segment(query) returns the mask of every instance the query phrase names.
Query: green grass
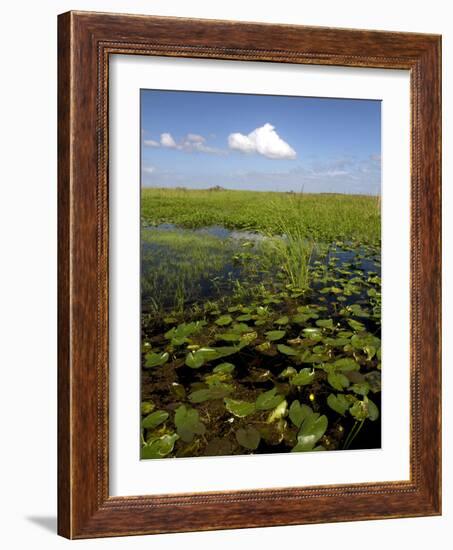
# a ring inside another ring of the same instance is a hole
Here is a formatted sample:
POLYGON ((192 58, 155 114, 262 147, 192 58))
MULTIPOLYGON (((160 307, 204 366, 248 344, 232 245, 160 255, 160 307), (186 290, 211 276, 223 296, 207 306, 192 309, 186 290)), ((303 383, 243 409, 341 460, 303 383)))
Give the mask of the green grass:
POLYGON ((376 197, 355 195, 278 193, 246 191, 218 190, 154 189, 146 188, 142 190, 141 213, 144 223, 148 224, 173 223, 182 227, 195 228, 215 225, 244 230, 255 230, 270 234, 281 234, 281 220, 284 219, 287 227, 296 227, 302 237, 318 241, 349 240, 373 244, 380 244, 380 211, 379 202, 376 197))

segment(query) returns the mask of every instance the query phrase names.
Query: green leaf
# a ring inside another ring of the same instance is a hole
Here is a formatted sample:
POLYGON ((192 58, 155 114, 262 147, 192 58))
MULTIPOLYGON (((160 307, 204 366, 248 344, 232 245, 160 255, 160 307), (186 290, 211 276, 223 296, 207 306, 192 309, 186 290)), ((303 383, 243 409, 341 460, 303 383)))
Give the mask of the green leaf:
POLYGON ((298 374, 294 375, 290 380, 290 384, 297 386, 302 386, 307 385, 313 382, 315 377, 315 371, 308 368, 305 368, 300 370, 298 374))
POLYGON ((293 348, 283 344, 278 344, 277 347, 278 351, 283 354, 290 356, 296 356, 298 355, 298 351, 293 348))
POLYGON ((317 320, 315 324, 319 327, 328 329, 332 330, 334 328, 334 324, 332 319, 328 319, 326 320, 317 320))
POLYGON ((270 414, 267 420, 267 423, 271 423, 281 419, 286 415, 287 407, 287 401, 283 400, 270 414))
POLYGON ((227 398, 224 399, 226 408, 230 413, 237 417, 242 418, 247 416, 255 412, 255 404, 249 402, 227 398))
POLYGON ((365 330, 365 328, 364 324, 358 321, 352 319, 348 319, 348 323, 353 330, 359 332, 365 330))
POLYGON ((216 366, 213 370, 214 373, 222 373, 229 374, 233 372, 235 368, 235 366, 231 363, 225 362, 216 366))
POLYGON ((162 458, 168 455, 173 450, 175 442, 180 437, 176 434, 169 435, 167 434, 153 440, 149 443, 141 448, 141 459, 155 459, 162 458))
POLYGON ((370 385, 366 382, 362 382, 360 383, 356 383, 352 385, 349 389, 356 394, 360 395, 365 396, 369 393, 370 389, 370 385))
POLYGON ((297 439, 297 445, 291 450, 294 452, 305 452, 314 450, 316 443, 324 434, 327 429, 328 424, 328 420, 325 415, 321 416, 317 413, 313 413, 304 420, 300 429, 297 439))
POLYGON ((304 328, 303 331, 304 335, 309 338, 316 338, 320 336, 321 336, 321 329, 319 328, 314 327, 304 328))
POLYGON ((235 319, 238 321, 249 321, 253 319, 252 315, 248 314, 244 314, 239 316, 235 319))
POLYGON ((199 368, 204 365, 205 361, 205 357, 202 352, 198 350, 194 352, 191 352, 186 356, 185 363, 188 367, 195 369, 199 368))
POLYGON ((241 333, 230 332, 229 333, 225 333, 217 335, 217 339, 222 340, 227 342, 231 341, 232 342, 239 341, 241 338, 241 333))
POLYGON ((240 445, 250 450, 256 450, 259 444, 261 437, 259 432, 253 427, 248 427, 246 428, 240 428, 235 432, 236 439, 240 445))
POLYGON ((282 330, 276 330, 272 331, 268 331, 265 333, 267 340, 272 341, 274 341, 279 340, 285 336, 286 332, 282 330))
POLYGON ((222 399, 226 396, 230 394, 233 389, 231 385, 224 384, 222 385, 218 385, 205 389, 196 390, 189 395, 189 400, 193 403, 199 403, 204 402, 209 400, 222 399))
POLYGON ((283 316, 279 318, 275 321, 275 324, 280 325, 285 325, 289 323, 289 317, 287 316, 283 316))
POLYGON ((345 388, 349 386, 349 379, 344 375, 340 373, 331 372, 330 374, 329 372, 327 379, 330 385, 335 389, 339 391, 341 391, 345 388))
POLYGON ((165 333, 165 337, 171 340, 171 343, 176 346, 180 346, 188 341, 188 337, 197 332, 199 332, 202 327, 206 325, 206 321, 195 321, 187 324, 183 323, 171 329, 165 333))
POLYGON ((364 375, 364 377, 370 386, 370 390, 374 393, 381 391, 381 373, 378 371, 372 371, 364 375))
POLYGON ((225 326, 230 324, 233 320, 232 316, 230 315, 223 315, 219 317, 215 322, 218 326, 225 326))
POLYGON ((169 414, 163 410, 159 410, 151 413, 142 420, 142 428, 153 429, 161 424, 166 421, 169 416, 169 414))
POLYGON ((313 410, 308 406, 304 404, 301 405, 299 401, 297 399, 291 403, 289 410, 289 418, 298 429, 301 425, 305 418, 313 414, 313 410))
POLYGON ((147 415, 152 412, 155 408, 155 404, 153 402, 149 401, 145 401, 141 403, 141 414, 143 415, 147 415))
POLYGON ((371 421, 374 421, 378 419, 379 415, 379 410, 375 403, 368 398, 367 397, 368 417, 371 421))
POLYGON ((268 410, 273 408, 280 404, 284 400, 284 396, 276 394, 277 388, 272 388, 272 389, 259 395, 256 400, 255 404, 256 410, 268 410))
POLYGON ((280 379, 281 378, 290 378, 294 375, 297 374, 297 370, 294 367, 290 366, 288 367, 287 367, 278 375, 280 379))
POLYGON ((336 360, 333 364, 335 368, 343 372, 357 371, 360 370, 360 366, 354 359, 350 358, 341 358, 336 360))
POLYGON ((205 426, 200 420, 198 411, 181 404, 175 412, 175 423, 179 437, 185 442, 190 443, 196 434, 201 435, 205 433, 205 426))
POLYGON ((342 415, 349 409, 350 405, 344 394, 330 394, 327 399, 327 403, 329 407, 338 413, 342 415))
POLYGON ((349 410, 350 414, 358 421, 362 421, 366 419, 368 416, 368 409, 367 404, 363 401, 357 400, 352 406, 349 410))
POLYGON ((145 367, 149 368, 157 366, 161 366, 167 362, 169 358, 169 354, 166 352, 160 354, 151 352, 151 353, 146 354, 145 359, 145 367))

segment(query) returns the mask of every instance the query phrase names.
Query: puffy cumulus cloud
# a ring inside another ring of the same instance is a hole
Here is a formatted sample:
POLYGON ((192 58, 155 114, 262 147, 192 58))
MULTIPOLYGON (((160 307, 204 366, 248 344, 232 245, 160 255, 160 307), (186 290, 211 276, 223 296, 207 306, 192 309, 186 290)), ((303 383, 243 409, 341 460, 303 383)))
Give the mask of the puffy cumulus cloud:
POLYGON ((296 159, 296 151, 286 142, 279 136, 275 130, 274 126, 269 123, 265 123, 262 127, 257 128, 247 135, 239 133, 231 133, 228 138, 228 144, 230 149, 237 150, 246 153, 257 153, 271 159, 296 159))
POLYGON ((201 135, 193 133, 189 133, 177 142, 170 133, 167 132, 160 135, 160 142, 152 139, 144 140, 144 145, 148 147, 161 147, 173 149, 190 153, 195 152, 217 154, 225 154, 225 151, 208 145, 206 143, 206 138, 201 135))
POLYGON ((177 145, 175 141, 170 133, 162 133, 160 137, 160 144, 164 147, 173 148, 177 148, 177 145))
POLYGON ((197 143, 203 143, 207 140, 202 136, 198 134, 190 133, 188 135, 187 133, 186 139, 188 142, 197 143))
POLYGON ((147 174, 151 174, 155 172, 155 167, 150 165, 145 165, 143 168, 143 172, 147 174))
POLYGON ((144 140, 144 145, 148 147, 159 147, 160 145, 161 144, 157 141, 150 139, 148 140, 144 140))

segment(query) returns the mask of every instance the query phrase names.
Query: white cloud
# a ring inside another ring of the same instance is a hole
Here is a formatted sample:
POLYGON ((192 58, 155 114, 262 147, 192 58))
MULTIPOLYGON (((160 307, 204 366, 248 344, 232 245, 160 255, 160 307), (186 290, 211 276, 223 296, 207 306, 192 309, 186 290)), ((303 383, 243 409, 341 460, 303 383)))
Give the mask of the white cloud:
POLYGON ((226 151, 213 147, 207 145, 205 137, 199 134, 188 133, 181 141, 177 142, 170 133, 166 132, 161 134, 159 142, 151 139, 144 141, 144 145, 150 147, 162 147, 179 150, 190 153, 195 152, 215 154, 225 154, 226 151))
POLYGON ((143 168, 143 172, 147 174, 153 174, 151 173, 155 172, 155 167, 153 166, 144 166, 143 168))
POLYGON ((296 159, 296 151, 277 134, 273 125, 266 123, 262 126, 257 128, 247 135, 239 133, 233 133, 228 136, 228 144, 230 149, 237 150, 246 153, 257 153, 271 159, 296 159))
POLYGON ((149 140, 144 140, 144 145, 150 147, 159 147, 160 145, 161 144, 157 141, 151 139, 149 140))
POLYGON ((160 137, 160 142, 163 147, 173 148, 177 148, 177 145, 175 141, 170 133, 162 133, 160 137))
POLYGON ((206 141, 204 137, 198 134, 189 133, 188 135, 187 133, 186 139, 187 141, 197 143, 203 143, 206 141))

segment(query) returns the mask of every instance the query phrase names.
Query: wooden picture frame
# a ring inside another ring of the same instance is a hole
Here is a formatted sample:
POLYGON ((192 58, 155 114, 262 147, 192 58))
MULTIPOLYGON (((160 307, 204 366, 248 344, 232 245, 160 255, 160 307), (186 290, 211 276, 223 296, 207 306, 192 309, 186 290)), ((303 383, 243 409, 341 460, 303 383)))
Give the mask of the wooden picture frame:
POLYGON ((434 35, 325 28, 80 12, 60 14, 58 24, 59 69, 58 84, 58 253, 59 257, 58 366, 58 533, 68 538, 80 538, 251 527, 436 515, 441 514, 441 342, 440 319, 441 295, 441 71, 441 38, 434 35), (109 439, 108 244, 108 108, 109 58, 111 54, 205 58, 410 70, 411 120, 411 215, 410 434, 410 481, 151 496, 109 497, 108 443, 109 439))

